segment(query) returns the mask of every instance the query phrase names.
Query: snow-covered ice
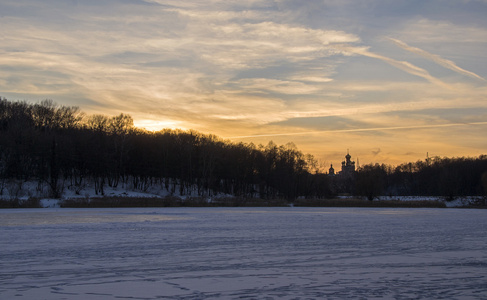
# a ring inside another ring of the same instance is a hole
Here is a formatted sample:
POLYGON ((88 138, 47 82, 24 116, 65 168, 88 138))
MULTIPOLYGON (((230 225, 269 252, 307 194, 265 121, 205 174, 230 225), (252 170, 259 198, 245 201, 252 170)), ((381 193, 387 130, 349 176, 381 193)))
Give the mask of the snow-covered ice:
POLYGON ((283 208, 186 208, 42 209, 0 210, 0 299, 345 299, 487 299, 487 210, 446 209, 308 208, 287 207, 283 208))

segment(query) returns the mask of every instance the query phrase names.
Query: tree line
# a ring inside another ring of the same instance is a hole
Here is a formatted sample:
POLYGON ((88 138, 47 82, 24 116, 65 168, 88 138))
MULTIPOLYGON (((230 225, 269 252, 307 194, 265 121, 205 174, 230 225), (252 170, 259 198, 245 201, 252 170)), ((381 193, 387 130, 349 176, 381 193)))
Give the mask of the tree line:
POLYGON ((153 188, 163 188, 174 194, 180 195, 195 194, 202 196, 210 196, 221 193, 244 197, 268 199, 293 199, 300 196, 318 198, 328 197, 331 193, 327 176, 316 171, 316 162, 312 156, 303 154, 291 144, 279 146, 270 141, 267 146, 225 141, 214 135, 203 134, 192 130, 187 131, 166 129, 154 133, 134 127, 133 120, 127 113, 111 117, 103 115, 86 115, 77 107, 61 106, 48 99, 36 104, 0 98, 0 194, 14 183, 19 187, 26 182, 36 182, 39 190, 47 188, 51 197, 60 197, 66 187, 79 193, 89 183, 94 184, 97 195, 104 195, 106 187, 121 187, 143 191, 153 188))
POLYGON ((487 155, 481 155, 478 157, 468 157, 446 158, 437 157, 429 158, 412 163, 405 163, 398 166, 393 166, 382 164, 371 164, 361 167, 354 179, 354 192, 355 194, 364 196, 371 200, 378 196, 437 196, 442 197, 446 200, 453 200, 458 197, 465 196, 487 196, 487 155))
POLYGON ((371 200, 379 196, 440 196, 450 200, 460 196, 476 196, 487 195, 487 155, 482 155, 476 158, 434 158, 394 166, 382 164, 371 164, 360 167, 351 177, 331 176, 318 170, 317 163, 313 156, 301 152, 292 144, 280 145, 270 142, 266 145, 255 145, 251 143, 234 143, 210 134, 204 134, 191 130, 186 131, 166 129, 156 132, 152 132, 135 127, 130 116, 122 113, 116 116, 86 115, 77 107, 61 106, 48 99, 36 104, 0 98, 0 197, 7 188, 12 196, 27 182, 37 182, 37 190, 46 192, 52 197, 60 197, 66 188, 79 193, 89 184, 93 184, 98 195, 104 195, 106 187, 120 187, 142 191, 153 189, 164 189, 174 195, 197 195, 202 197, 225 194, 246 198, 277 199, 293 200, 299 197, 307 199, 321 199, 343 194, 362 196, 371 200))

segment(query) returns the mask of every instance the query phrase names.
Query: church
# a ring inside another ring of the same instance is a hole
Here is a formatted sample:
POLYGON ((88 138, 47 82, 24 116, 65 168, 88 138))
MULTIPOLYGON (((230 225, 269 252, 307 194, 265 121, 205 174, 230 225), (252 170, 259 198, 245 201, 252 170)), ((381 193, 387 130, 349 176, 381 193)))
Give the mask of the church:
POLYGON ((333 164, 331 164, 331 166, 329 170, 329 175, 332 176, 337 175, 343 177, 352 177, 355 172, 355 161, 351 161, 351 156, 347 149, 347 154, 345 157, 345 161, 342 161, 341 172, 335 174, 335 169, 333 168, 333 164))

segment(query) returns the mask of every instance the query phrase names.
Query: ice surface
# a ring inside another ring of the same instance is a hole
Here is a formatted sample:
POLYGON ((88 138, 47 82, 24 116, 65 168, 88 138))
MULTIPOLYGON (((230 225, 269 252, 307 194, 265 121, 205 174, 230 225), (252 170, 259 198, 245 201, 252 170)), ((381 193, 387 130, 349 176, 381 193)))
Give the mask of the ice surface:
POLYGON ((487 210, 443 209, 306 208, 131 208, 109 209, 28 209, 0 211, 0 299, 345 299, 487 299, 487 210))

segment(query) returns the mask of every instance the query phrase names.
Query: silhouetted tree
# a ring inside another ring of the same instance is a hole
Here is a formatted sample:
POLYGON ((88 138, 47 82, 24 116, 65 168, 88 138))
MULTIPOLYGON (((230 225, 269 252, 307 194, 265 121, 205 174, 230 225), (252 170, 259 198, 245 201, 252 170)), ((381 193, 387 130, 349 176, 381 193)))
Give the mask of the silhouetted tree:
POLYGON ((387 175, 385 165, 374 164, 376 165, 365 165, 357 172, 355 181, 356 185, 356 193, 359 195, 364 196, 371 201, 378 196, 382 194, 384 187, 384 182, 387 175))
MULTIPOLYGON (((135 189, 145 190, 155 185, 162 187, 173 193, 187 194, 197 192, 201 197, 218 193, 228 193, 244 198, 259 197, 263 199, 281 198, 291 201, 297 197, 316 198, 330 197, 333 193, 331 186, 337 181, 319 172, 314 158, 299 151, 293 144, 277 145, 271 141, 265 146, 225 141, 213 135, 207 135, 192 131, 164 129, 156 133, 134 128, 132 117, 123 113, 113 117, 101 115, 86 116, 76 107, 59 106, 49 99, 36 104, 24 102, 12 102, 0 97, 0 195, 11 182, 21 186, 26 180, 37 181, 40 189, 47 187, 52 196, 59 196, 66 185, 79 193, 88 180, 95 183, 95 192, 103 195, 105 185, 117 186, 120 182, 135 189)), ((442 196, 450 199, 464 195, 485 195, 486 191, 487 155, 476 158, 434 158, 400 165, 395 167, 384 165, 367 165, 358 170, 347 186, 357 194, 372 199, 380 195, 411 195, 442 196)), ((335 187, 335 192, 340 191, 340 187, 335 187)))

